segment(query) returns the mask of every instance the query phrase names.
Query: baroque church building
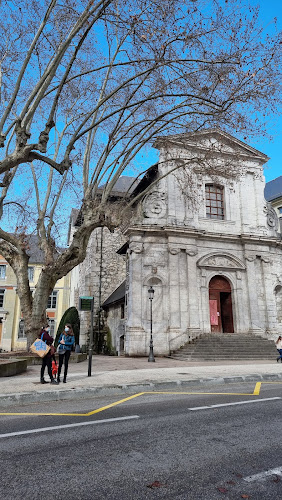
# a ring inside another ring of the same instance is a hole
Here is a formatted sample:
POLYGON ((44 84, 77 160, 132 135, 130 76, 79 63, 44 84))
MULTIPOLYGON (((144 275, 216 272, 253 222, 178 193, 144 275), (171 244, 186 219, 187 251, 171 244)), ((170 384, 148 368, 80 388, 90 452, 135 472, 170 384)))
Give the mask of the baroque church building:
MULTIPOLYGON (((154 145, 159 151, 159 162, 150 169, 142 180, 132 184, 132 178, 121 177, 115 188, 118 197, 131 183, 130 197, 143 194, 135 206, 135 216, 126 227, 112 235, 105 229, 94 231, 88 249, 86 261, 74 271, 72 287, 74 305, 77 305, 78 296, 92 294, 97 298, 96 305, 102 306, 112 337, 112 344, 117 353, 132 356, 143 356, 149 353, 151 319, 148 289, 153 286, 154 296, 152 303, 152 325, 155 355, 166 355, 201 335, 214 333, 259 335, 271 339, 282 333, 282 264, 281 240, 276 212, 264 197, 265 182, 262 167, 268 160, 267 156, 219 129, 214 129, 191 134, 168 136, 157 139, 154 145)), ((87 317, 80 343, 86 343, 87 317)), ((74 218, 73 231, 76 223, 74 218)))

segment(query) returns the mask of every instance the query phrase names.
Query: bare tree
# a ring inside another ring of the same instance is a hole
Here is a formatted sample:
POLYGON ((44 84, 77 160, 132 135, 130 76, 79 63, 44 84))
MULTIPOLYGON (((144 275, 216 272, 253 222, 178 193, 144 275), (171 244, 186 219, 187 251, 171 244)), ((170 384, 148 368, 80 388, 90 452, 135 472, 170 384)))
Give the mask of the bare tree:
POLYGON ((44 318, 48 297, 57 281, 83 261, 90 235, 96 227, 105 226, 112 230, 120 225, 128 208, 127 198, 115 205, 109 201, 112 189, 120 175, 131 165, 142 148, 156 137, 169 133, 193 132, 208 127, 219 126, 242 135, 265 133, 264 123, 268 115, 276 113, 280 102, 280 81, 279 66, 281 50, 281 37, 272 24, 270 33, 265 33, 258 24, 258 11, 238 0, 67 0, 20 0, 16 3, 3 0, 1 5, 0 76, 0 144, 2 153, 0 163, 1 188, 0 203, 0 251, 16 273, 28 344, 32 342, 44 318), (31 233, 36 234, 44 256, 44 264, 35 291, 31 293, 28 278, 28 237, 31 233), (82 222, 68 248, 61 252, 56 250, 56 242, 62 226, 68 223, 66 213, 75 205, 81 210, 82 222))

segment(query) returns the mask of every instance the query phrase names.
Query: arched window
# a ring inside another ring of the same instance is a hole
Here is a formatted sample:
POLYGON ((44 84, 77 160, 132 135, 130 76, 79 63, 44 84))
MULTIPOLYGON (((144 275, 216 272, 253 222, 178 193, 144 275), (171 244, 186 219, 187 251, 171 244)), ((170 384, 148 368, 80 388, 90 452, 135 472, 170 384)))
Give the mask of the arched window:
POLYGON ((222 186, 218 186, 213 184, 206 184, 205 188, 206 202, 206 217, 213 219, 217 219, 224 220, 224 190, 222 186))

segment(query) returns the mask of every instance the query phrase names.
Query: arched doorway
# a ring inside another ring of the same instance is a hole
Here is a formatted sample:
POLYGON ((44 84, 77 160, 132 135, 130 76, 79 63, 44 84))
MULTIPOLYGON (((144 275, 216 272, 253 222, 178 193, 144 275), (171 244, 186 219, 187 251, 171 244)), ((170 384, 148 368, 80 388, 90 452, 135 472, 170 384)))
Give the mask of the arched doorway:
POLYGON ((234 333, 232 308, 231 287, 229 281, 225 278, 221 276, 215 276, 210 280, 209 287, 209 302, 210 312, 211 332, 216 333, 234 333))

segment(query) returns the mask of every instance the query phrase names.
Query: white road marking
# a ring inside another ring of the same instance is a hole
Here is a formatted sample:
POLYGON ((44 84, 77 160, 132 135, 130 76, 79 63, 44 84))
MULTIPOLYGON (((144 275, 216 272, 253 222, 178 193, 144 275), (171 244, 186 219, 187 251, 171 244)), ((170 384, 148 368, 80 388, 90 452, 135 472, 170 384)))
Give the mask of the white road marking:
POLYGON ((64 425, 61 425, 49 427, 34 429, 10 433, 0 434, 0 438, 19 436, 36 433, 70 428, 82 426, 93 425, 97 424, 114 422, 140 418, 137 414, 132 416, 128 416, 116 418, 112 418, 93 421, 82 422, 64 425))
POLYGON ((282 476, 282 467, 278 467, 280 468, 276 468, 266 471, 250 476, 243 478, 244 481, 251 482, 263 480, 272 475, 277 475, 282 476))
POLYGON ((223 404, 220 404, 205 406, 198 407, 188 408, 188 410, 193 411, 208 409, 217 408, 221 407, 238 405, 254 403, 267 401, 278 400, 282 399, 281 397, 274 397, 272 398, 256 399, 244 401, 227 403, 223 404))

